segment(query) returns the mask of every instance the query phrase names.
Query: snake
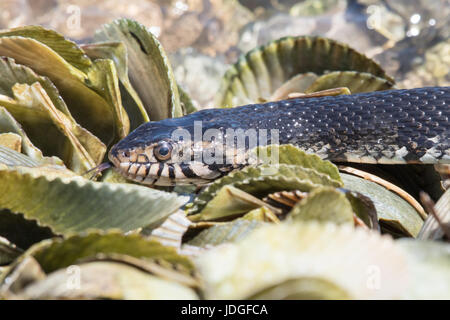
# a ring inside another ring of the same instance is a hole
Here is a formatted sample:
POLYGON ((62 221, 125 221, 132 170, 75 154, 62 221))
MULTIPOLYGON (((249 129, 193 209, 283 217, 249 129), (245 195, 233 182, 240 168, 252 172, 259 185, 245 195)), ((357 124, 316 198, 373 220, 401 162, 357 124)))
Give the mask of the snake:
POLYGON ((320 158, 334 162, 346 162, 376 164, 450 164, 450 87, 424 87, 422 88, 389 90, 347 95, 289 99, 229 108, 204 109, 181 117, 147 122, 141 125, 112 147, 108 154, 111 165, 122 175, 128 179, 142 184, 159 186, 192 185, 203 185, 242 167, 254 164, 254 159, 249 155, 255 146, 291 144, 308 153, 317 154, 320 158))

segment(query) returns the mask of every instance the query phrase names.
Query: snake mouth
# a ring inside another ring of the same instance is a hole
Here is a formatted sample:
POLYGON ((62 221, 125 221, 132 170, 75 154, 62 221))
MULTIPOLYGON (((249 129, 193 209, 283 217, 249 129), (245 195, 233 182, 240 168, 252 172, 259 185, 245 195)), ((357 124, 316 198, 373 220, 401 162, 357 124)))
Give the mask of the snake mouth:
POLYGON ((153 154, 153 148, 158 144, 153 144, 146 147, 119 150, 114 147, 110 150, 108 156, 116 171, 126 178, 141 184, 161 186, 190 185, 192 184, 199 185, 205 184, 223 175, 223 172, 199 161, 191 161, 187 163, 182 162, 178 163, 167 161, 166 162, 158 161, 153 154))
POLYGON ((184 185, 188 185, 192 184, 199 185, 205 184, 218 177, 221 176, 221 173, 212 171, 205 165, 201 163, 182 164, 162 163, 121 162, 115 164, 115 168, 121 175, 130 180, 146 185, 167 186, 184 185))

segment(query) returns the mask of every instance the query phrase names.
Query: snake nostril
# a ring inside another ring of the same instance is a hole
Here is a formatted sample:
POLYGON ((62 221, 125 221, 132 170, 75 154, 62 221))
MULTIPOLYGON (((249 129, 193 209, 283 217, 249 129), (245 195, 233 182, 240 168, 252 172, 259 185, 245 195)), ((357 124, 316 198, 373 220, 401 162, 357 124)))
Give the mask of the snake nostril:
POLYGON ((122 156, 128 158, 130 157, 130 152, 128 151, 122 151, 122 156))

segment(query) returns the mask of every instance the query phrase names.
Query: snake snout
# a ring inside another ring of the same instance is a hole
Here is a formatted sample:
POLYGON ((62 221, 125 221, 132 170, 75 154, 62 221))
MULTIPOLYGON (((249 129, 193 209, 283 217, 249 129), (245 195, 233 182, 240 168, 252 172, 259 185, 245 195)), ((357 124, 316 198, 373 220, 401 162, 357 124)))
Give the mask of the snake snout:
POLYGON ((131 158, 131 154, 132 152, 128 149, 120 149, 118 145, 119 144, 115 144, 110 150, 108 154, 108 159, 113 163, 115 167, 119 167, 121 162, 130 162, 131 158))

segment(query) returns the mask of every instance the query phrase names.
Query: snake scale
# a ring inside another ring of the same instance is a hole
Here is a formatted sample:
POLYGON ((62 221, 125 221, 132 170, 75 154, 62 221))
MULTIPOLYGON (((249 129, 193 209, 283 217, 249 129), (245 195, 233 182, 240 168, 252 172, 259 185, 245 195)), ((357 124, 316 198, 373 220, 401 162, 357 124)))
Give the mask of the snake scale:
POLYGON ((450 163, 450 87, 425 87, 416 89, 394 90, 336 96, 292 99, 260 104, 253 104, 234 108, 206 109, 181 117, 145 123, 132 132, 109 151, 109 159, 119 172, 127 178, 144 184, 155 185, 204 184, 223 175, 232 170, 249 164, 248 152, 253 145, 282 144, 292 144, 310 153, 318 154, 321 158, 336 162, 380 163, 384 164, 417 163, 429 164, 450 163))

